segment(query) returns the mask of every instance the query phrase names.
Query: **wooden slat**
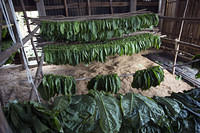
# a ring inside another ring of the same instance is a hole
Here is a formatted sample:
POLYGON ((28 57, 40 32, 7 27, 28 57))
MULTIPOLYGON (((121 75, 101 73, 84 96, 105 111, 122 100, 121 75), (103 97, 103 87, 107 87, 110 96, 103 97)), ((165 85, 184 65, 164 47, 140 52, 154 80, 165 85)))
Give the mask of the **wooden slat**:
POLYGON ((64 4, 66 17, 69 16, 68 9, 67 0, 64 0, 64 4))
POLYGON ((90 0, 87 0, 87 5, 88 11, 88 15, 91 15, 91 4, 90 0))
POLYGON ((47 21, 57 22, 60 21, 77 21, 92 20, 108 19, 111 18, 124 18, 132 16, 134 16, 146 13, 147 14, 152 12, 146 11, 137 11, 133 12, 125 13, 117 14, 113 14, 112 16, 109 14, 96 15, 88 16, 83 16, 69 17, 53 16, 49 17, 51 16, 42 17, 38 18, 29 18, 36 23, 39 21, 44 21, 42 20, 47 21))
POLYGON ((159 4, 159 2, 137 2, 137 6, 158 6, 159 4))
MULTIPOLYGON (((91 1, 90 6, 94 8, 97 7, 110 7, 110 2, 92 2, 91 1)), ((77 7, 82 8, 86 8, 87 7, 87 3, 83 2, 79 2, 81 3, 72 3, 67 6, 70 8, 79 8, 77 7)), ((114 7, 118 7, 129 6, 129 2, 112 2, 112 6, 114 7)))
POLYGON ((45 9, 48 10, 54 10, 61 9, 65 9, 65 6, 63 5, 57 5, 55 6, 45 6, 45 9))

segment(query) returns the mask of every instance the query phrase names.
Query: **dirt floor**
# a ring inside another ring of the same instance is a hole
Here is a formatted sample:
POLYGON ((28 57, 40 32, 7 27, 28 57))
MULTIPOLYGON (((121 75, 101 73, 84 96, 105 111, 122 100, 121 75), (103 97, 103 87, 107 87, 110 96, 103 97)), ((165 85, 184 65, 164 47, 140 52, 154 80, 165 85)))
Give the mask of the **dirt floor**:
MULTIPOLYGON (((95 62, 87 66, 82 64, 76 66, 64 65, 57 66, 53 65, 43 66, 43 71, 45 74, 49 73, 63 75, 70 75, 76 78, 89 77, 93 77, 99 74, 103 74, 116 73, 119 75, 124 74, 133 73, 138 70, 144 69, 151 66, 158 65, 153 62, 139 54, 135 54, 131 56, 123 56, 119 57, 119 56, 110 57, 106 63, 99 63, 95 62)), ((18 69, 9 68, 5 67, 6 68, 0 68, 0 91, 1 97, 5 103, 11 100, 20 100, 18 101, 28 100, 30 92, 31 87, 27 81, 26 75, 26 71, 18 69)), ((133 92, 142 94, 146 96, 167 96, 174 92, 181 92, 184 90, 188 90, 192 88, 192 87, 183 81, 179 80, 176 80, 174 75, 170 74, 169 72, 165 70, 165 77, 164 82, 162 82, 160 86, 150 88, 149 90, 145 91, 138 90, 131 87, 131 85, 133 78, 132 76, 123 78, 121 78, 122 85, 120 93, 125 94, 123 93, 133 92)), ((77 94, 85 94, 88 92, 86 87, 88 80, 83 81, 77 81, 77 87, 78 89, 77 94)), ((30 70, 34 76, 37 68, 34 68, 30 70)))

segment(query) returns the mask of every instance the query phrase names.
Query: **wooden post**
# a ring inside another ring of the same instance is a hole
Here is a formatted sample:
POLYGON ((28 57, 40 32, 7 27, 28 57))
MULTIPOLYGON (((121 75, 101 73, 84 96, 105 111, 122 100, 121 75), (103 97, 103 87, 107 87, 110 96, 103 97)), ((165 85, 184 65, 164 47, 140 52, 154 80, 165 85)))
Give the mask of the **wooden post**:
POLYGON ((113 11, 112 0, 110 0, 110 6, 111 14, 115 13, 113 11))
POLYGON ((91 14, 91 7, 90 0, 87 0, 88 12, 89 17, 91 14))
POLYGON ((67 0, 64 0, 64 3, 66 16, 69 16, 68 11, 68 9, 67 0))
POLYGON ((137 9, 137 0, 130 0, 130 12, 136 11, 137 9))
POLYGON ((42 0, 37 0, 36 5, 39 15, 40 16, 46 16, 45 6, 44 5, 44 1, 42 0))
MULTIPOLYGON (((42 54, 39 64, 39 65, 36 72, 34 84, 35 84, 36 88, 37 89, 42 80, 43 76, 42 68, 44 60, 44 54, 42 54)), ((32 88, 30 93, 29 100, 33 100, 33 88, 32 88)))
MULTIPOLYGON (((28 32, 30 35, 31 31, 28 19, 27 14, 25 8, 25 6, 23 0, 20 0, 20 4, 21 4, 24 16, 27 26, 28 32)), ((36 59, 39 66, 39 59, 36 48, 34 44, 33 38, 31 38, 31 44, 33 48, 35 56, 36 56, 36 59)))
MULTIPOLYGON (((165 10, 166 6, 167 2, 166 4, 167 0, 160 0, 160 4, 162 4, 160 6, 162 7, 159 7, 159 15, 164 16, 165 14, 165 10)), ((161 33, 162 31, 162 29, 164 20, 162 19, 160 19, 160 24, 159 25, 161 33)))
MULTIPOLYGON (((182 20, 181 26, 178 39, 176 39, 176 43, 175 46, 176 50, 174 62, 173 69, 173 74, 175 74, 175 68, 177 67, 175 67, 177 59, 179 49, 180 45, 179 47, 180 44, 177 42, 181 40, 182 32, 183 32, 183 28, 185 21, 186 20, 182 20)), ((183 18, 187 17, 186 16, 187 8, 188 8, 189 0, 187 0, 186 6, 184 11, 183 18)))

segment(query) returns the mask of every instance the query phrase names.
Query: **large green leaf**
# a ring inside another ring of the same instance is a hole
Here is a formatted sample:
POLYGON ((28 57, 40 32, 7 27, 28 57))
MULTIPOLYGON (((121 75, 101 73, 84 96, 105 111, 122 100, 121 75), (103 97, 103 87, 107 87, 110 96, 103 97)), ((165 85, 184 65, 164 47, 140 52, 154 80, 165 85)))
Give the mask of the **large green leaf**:
POLYGON ((135 131, 137 132, 138 131, 144 126, 150 122, 151 122, 159 126, 162 126, 162 123, 165 122, 165 114, 162 108, 159 106, 157 104, 153 99, 137 94, 133 94, 129 93, 122 97, 120 101, 120 106, 122 110, 123 116, 123 126, 131 128, 135 131))

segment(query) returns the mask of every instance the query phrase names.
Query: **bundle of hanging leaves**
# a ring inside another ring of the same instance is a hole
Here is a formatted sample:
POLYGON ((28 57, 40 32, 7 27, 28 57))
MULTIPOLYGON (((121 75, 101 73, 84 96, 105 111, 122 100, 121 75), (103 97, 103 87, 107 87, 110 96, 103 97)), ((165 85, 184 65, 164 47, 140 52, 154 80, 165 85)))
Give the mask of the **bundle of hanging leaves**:
MULTIPOLYGON (((199 70, 197 74, 195 76, 196 78, 200 78, 200 61, 196 61, 198 62, 194 62, 192 64, 192 68, 195 68, 199 70)), ((197 54, 199 55, 195 55, 193 58, 193 61, 196 60, 200 60, 200 54, 197 54)))
POLYGON ((146 90, 150 88, 151 86, 155 87, 161 83, 164 79, 164 73, 163 69, 159 66, 155 66, 151 67, 147 69, 136 71, 137 72, 133 75, 133 79, 132 86, 134 88, 141 88, 142 90, 146 90))
POLYGON ((71 95, 75 94, 77 89, 76 86, 76 82, 74 78, 70 76, 64 76, 48 74, 46 76, 45 74, 41 83, 38 88, 39 94, 40 92, 40 95, 43 99, 48 101, 51 97, 55 97, 57 95, 71 95))
POLYGON ((127 34, 132 33, 136 31, 141 30, 145 28, 150 28, 154 26, 157 26, 159 21, 158 16, 155 14, 143 14, 141 15, 134 16, 123 18, 103 19, 99 20, 95 20, 75 21, 70 21, 68 20, 59 22, 59 21, 54 22, 48 21, 42 21, 41 24, 40 29, 40 33, 41 37, 47 41, 55 41, 74 42, 83 42, 100 41, 104 41, 110 39, 114 37, 122 37, 123 34, 127 34))
POLYGON ((69 133, 200 133, 200 89, 198 88, 182 93, 174 93, 170 96, 166 97, 156 97, 150 98, 139 94, 129 93, 125 95, 120 95, 116 97, 102 92, 92 90, 86 95, 62 96, 56 97, 53 104, 47 107, 43 105, 28 107, 31 105, 17 103, 11 106, 18 106, 12 109, 10 105, 5 111, 6 117, 14 133, 23 133, 22 130, 28 131, 32 133, 60 132, 69 133))
POLYGON ((101 44, 92 44, 62 45, 48 45, 44 47, 43 46, 44 57, 44 61, 48 63, 49 64, 54 64, 58 65, 61 64, 65 64, 76 65, 82 63, 88 64, 93 61, 105 62, 106 61, 106 57, 114 55, 121 55, 119 56, 126 55, 131 55, 135 53, 137 53, 143 50, 154 47, 155 48, 159 48, 161 43, 160 38, 159 36, 148 33, 144 34, 143 34, 130 37, 119 40, 108 41, 108 42, 101 44))
POLYGON ((121 82, 119 76, 116 74, 111 74, 109 75, 98 75, 90 80, 88 83, 87 87, 89 90, 93 90, 91 89, 107 92, 114 93, 114 94, 118 93, 118 92, 121 87, 121 82))

